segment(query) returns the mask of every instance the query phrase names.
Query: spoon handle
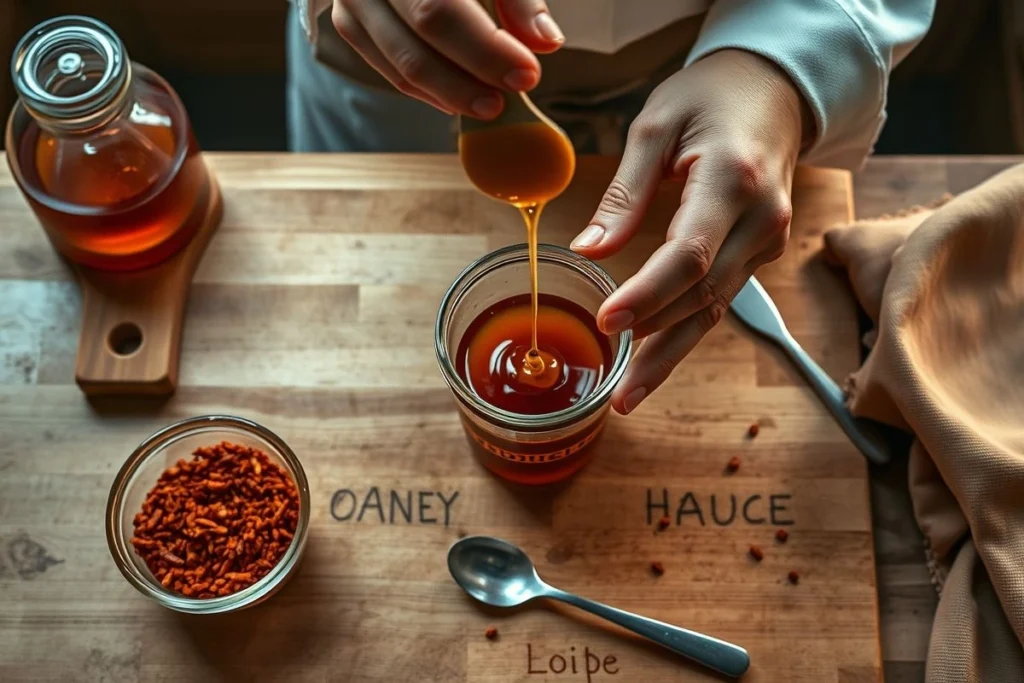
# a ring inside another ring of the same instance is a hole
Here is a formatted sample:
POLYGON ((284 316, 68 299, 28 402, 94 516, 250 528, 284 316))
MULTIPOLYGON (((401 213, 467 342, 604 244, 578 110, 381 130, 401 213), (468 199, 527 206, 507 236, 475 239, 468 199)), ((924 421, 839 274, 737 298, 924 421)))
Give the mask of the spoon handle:
POLYGON ((557 589, 552 588, 543 596, 575 606, 649 639, 668 649, 714 670, 730 676, 737 677, 745 673, 749 667, 750 659, 746 650, 736 645, 705 635, 628 612, 557 589))
POLYGON ((459 134, 476 130, 485 129, 523 123, 533 123, 547 118, 540 118, 544 115, 538 116, 538 111, 525 93, 513 92, 501 93, 505 101, 502 111, 495 119, 483 120, 468 116, 458 115, 456 118, 459 134))

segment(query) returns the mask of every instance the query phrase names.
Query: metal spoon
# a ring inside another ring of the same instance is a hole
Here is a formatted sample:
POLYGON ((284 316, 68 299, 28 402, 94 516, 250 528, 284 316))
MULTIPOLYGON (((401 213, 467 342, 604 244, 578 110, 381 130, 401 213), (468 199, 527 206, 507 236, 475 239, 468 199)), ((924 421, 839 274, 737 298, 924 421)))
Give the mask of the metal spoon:
MULTIPOLYGON (((461 134, 477 130, 526 123, 541 122, 565 135, 564 131, 538 108, 525 92, 500 92, 505 101, 503 109, 498 116, 490 120, 482 120, 471 117, 459 115, 456 117, 458 133, 461 134)), ((481 2, 497 25, 501 23, 496 13, 493 2, 481 2)))
POLYGON ((611 607, 555 588, 542 581, 529 557, 519 548, 503 540, 481 535, 458 540, 448 551, 448 565, 453 578, 470 596, 483 603, 497 607, 516 607, 538 598, 553 599, 575 606, 649 639, 674 652, 729 676, 738 677, 747 671, 750 661, 748 653, 741 647, 701 634, 611 607))
POLYGON ((502 92, 505 102, 502 112, 495 118, 488 120, 483 120, 460 115, 456 116, 458 131, 460 133, 469 132, 477 130, 500 127, 518 124, 541 122, 563 133, 565 132, 551 119, 542 112, 524 92, 502 92))

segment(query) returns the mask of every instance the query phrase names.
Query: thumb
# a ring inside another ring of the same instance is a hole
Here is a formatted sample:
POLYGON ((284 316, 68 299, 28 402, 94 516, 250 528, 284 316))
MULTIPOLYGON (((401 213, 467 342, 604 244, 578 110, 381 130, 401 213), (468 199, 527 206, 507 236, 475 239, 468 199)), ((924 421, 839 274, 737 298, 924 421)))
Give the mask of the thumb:
POLYGON ((535 53, 550 53, 560 48, 565 40, 563 33, 551 15, 544 0, 495 0, 495 6, 502 26, 513 36, 535 53))
POLYGON ((663 177, 665 140, 661 131, 638 119, 630 128, 623 155, 616 174, 606 190, 588 227, 573 240, 570 248, 586 257, 599 260, 615 254, 631 239, 638 229, 663 177))

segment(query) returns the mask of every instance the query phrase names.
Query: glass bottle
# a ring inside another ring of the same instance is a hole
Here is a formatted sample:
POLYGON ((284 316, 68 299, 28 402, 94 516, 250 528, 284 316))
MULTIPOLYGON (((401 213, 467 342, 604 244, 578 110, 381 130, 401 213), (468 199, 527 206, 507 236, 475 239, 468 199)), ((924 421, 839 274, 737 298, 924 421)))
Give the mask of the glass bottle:
POLYGON ((28 32, 18 43, 11 61, 13 81, 19 98, 8 120, 5 141, 8 162, 14 177, 56 249, 69 260, 82 266, 111 271, 137 270, 158 264, 185 247, 202 224, 212 189, 209 176, 180 99, 166 81, 142 65, 130 62, 120 38, 104 23, 84 16, 64 16, 45 21, 28 32))

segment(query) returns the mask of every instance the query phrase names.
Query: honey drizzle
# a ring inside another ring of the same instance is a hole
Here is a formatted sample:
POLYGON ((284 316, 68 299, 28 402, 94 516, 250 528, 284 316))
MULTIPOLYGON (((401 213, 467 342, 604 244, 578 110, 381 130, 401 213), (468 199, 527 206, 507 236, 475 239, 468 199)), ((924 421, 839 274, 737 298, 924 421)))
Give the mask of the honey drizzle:
POLYGON ((532 329, 531 348, 524 358, 524 370, 536 375, 543 373, 547 365, 539 350, 538 337, 538 312, 539 308, 538 299, 539 288, 538 277, 538 230, 539 220, 545 204, 540 202, 518 206, 526 226, 530 272, 531 288, 532 322, 532 329))
POLYGON ((538 227, 540 216, 547 202, 560 195, 568 185, 575 169, 575 153, 569 140, 559 128, 535 111, 539 120, 526 123, 511 124, 459 133, 459 155, 466 173, 477 188, 496 199, 506 202, 519 209, 527 229, 533 321, 531 347, 523 356, 520 367, 523 381, 537 387, 550 386, 555 380, 560 363, 557 357, 539 349, 537 328, 538 308, 538 227))

